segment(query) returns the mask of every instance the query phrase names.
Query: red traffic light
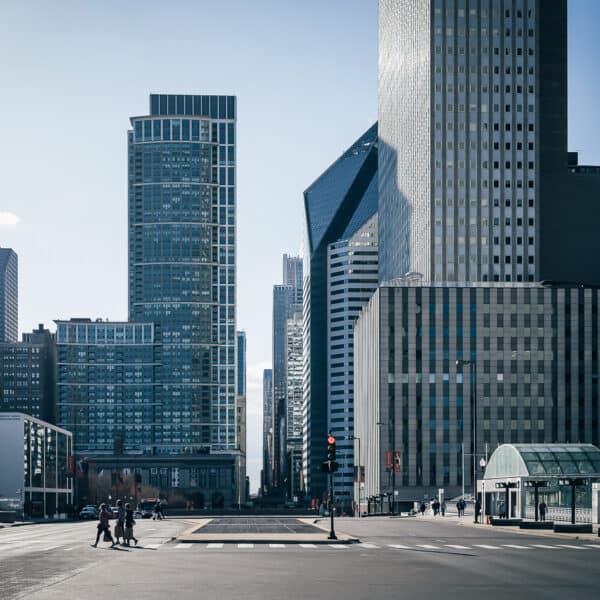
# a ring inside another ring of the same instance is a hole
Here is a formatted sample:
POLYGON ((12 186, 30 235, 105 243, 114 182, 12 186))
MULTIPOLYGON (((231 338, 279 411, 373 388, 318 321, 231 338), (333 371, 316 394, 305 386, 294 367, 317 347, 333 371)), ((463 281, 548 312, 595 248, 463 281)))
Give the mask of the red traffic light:
POLYGON ((329 436, 328 439, 328 444, 335 444, 336 440, 336 438, 332 436, 329 436))

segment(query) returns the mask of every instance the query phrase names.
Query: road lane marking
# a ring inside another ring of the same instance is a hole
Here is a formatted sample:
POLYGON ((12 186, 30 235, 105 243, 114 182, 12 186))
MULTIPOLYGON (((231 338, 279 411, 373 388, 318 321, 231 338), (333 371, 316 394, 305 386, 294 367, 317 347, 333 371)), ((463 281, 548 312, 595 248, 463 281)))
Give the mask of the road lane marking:
POLYGON ((591 548, 600 549, 600 545, 598 544, 587 544, 584 546, 591 548))
POLYGON ((224 545, 223 543, 208 543, 206 547, 208 548, 206 549, 222 549, 224 545))
POLYGON ((391 548, 400 549, 411 549, 411 547, 409 546, 395 544, 394 544, 387 545, 391 548))
POLYGON ((317 546, 314 544, 308 544, 304 543, 306 544, 300 544, 299 543, 300 547, 305 548, 315 549, 317 546))
POLYGON ((186 549, 192 547, 193 544, 191 543, 179 543, 175 545, 175 548, 180 549, 186 549))
POLYGON ((142 546, 144 547, 142 548, 151 549, 155 549, 159 548, 162 544, 147 544, 142 546))
POLYGON ((555 546, 541 544, 532 544, 532 547, 546 549, 559 549, 555 546))
POLYGON ((456 545, 446 544, 445 546, 450 548, 457 549, 469 550, 472 548, 470 547, 460 545, 456 545))
POLYGON ((58 545, 54 545, 50 546, 41 548, 37 548, 36 551, 40 552, 44 552, 48 551, 53 550, 59 547, 58 545))
POLYGON ((474 544, 475 548, 476 547, 487 549, 500 549, 500 547, 498 546, 487 545, 481 544, 474 544))
POLYGON ((585 550, 586 548, 579 546, 563 544, 557 544, 558 547, 564 548, 581 550, 585 550))
POLYGON ((254 548, 254 544, 252 543, 241 543, 237 545, 238 548, 243 549, 250 549, 254 548))
POLYGON ((438 546, 425 544, 418 544, 417 547, 428 549, 440 549, 438 546))
POLYGON ((67 552, 71 551, 79 547, 77 546, 74 546, 67 548, 63 551, 67 552))
POLYGON ((269 544, 269 547, 272 548, 284 548, 286 547, 285 544, 279 544, 275 543, 273 544, 269 544))
POLYGON ((530 547, 526 546, 517 545, 509 544, 504 544, 503 547, 515 549, 527 549, 527 550, 531 549, 530 547))
POLYGON ((358 545, 362 548, 369 549, 377 549, 380 547, 376 545, 371 543, 362 543, 358 545))
POLYGON ((328 544, 329 547, 336 549, 347 549, 348 547, 347 545, 339 544, 328 544))

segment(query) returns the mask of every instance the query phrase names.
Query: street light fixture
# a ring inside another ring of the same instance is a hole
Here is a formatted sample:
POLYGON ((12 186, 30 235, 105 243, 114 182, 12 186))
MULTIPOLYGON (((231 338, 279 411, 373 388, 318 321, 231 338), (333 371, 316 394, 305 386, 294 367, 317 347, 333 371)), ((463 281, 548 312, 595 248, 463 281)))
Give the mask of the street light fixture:
MULTIPOLYGON (((456 366, 469 366, 470 372, 470 396, 471 412, 472 434, 472 450, 473 472, 473 491, 474 513, 474 522, 478 524, 478 516, 475 507, 477 500, 477 418, 476 395, 475 391, 476 383, 476 361, 460 359, 456 361, 456 366)), ((464 468, 463 470, 463 479, 464 477, 464 468)))

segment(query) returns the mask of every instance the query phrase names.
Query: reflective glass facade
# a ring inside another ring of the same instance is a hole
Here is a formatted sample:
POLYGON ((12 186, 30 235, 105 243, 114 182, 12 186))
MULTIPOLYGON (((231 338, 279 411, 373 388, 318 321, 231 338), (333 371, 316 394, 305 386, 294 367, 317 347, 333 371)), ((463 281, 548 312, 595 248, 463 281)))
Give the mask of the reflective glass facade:
POLYGON ((149 323, 130 323, 73 319, 69 321, 56 321, 57 364, 58 368, 57 405, 59 421, 63 427, 73 432, 77 453, 87 455, 152 455, 161 436, 160 412, 157 402, 155 379, 160 359, 155 326, 149 323))
MULTIPOLYGON (((329 246, 352 235, 360 225, 355 218, 357 214, 369 216, 364 203, 365 197, 375 198, 377 173, 377 124, 374 124, 359 138, 318 178, 304 191, 304 202, 306 222, 306 234, 304 264, 303 309, 303 457, 304 481, 310 498, 321 500, 326 490, 326 477, 321 471, 321 463, 326 457, 326 443, 329 425, 328 410, 330 394, 328 379, 328 254, 329 246)), ((377 203, 367 203, 374 212, 377 203)))
POLYGON ((128 134, 129 176, 129 316, 131 321, 152 322, 158 325, 157 340, 162 349, 155 394, 156 453, 175 454, 209 450, 224 451, 236 449, 235 415, 236 189, 236 98, 231 96, 150 95, 150 115, 131 118, 132 129, 128 134))

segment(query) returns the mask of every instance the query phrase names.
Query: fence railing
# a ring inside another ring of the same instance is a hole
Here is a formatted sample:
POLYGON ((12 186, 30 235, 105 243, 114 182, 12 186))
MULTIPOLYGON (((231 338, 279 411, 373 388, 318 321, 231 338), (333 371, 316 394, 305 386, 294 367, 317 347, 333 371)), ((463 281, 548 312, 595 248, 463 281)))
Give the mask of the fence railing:
MULTIPOLYGON (((546 520, 553 521, 566 522, 570 523, 572 515, 571 508, 567 507, 548 507, 546 510, 546 520)), ((575 515, 576 523, 592 523, 592 508, 576 508, 575 515)), ((532 506, 527 506, 525 517, 532 520, 535 519, 535 508, 532 506)))

